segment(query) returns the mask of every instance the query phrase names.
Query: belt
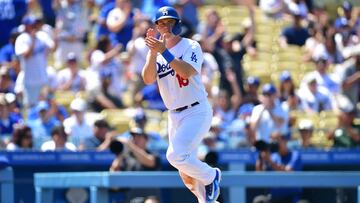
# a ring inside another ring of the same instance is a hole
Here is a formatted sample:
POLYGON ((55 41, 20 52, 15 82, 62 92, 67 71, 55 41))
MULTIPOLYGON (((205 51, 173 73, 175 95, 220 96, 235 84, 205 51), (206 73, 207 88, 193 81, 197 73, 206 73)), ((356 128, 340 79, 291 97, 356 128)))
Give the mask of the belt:
POLYGON ((177 112, 180 112, 187 109, 197 105, 200 104, 197 100, 196 102, 195 102, 190 105, 185 106, 181 107, 178 108, 173 111, 177 112))

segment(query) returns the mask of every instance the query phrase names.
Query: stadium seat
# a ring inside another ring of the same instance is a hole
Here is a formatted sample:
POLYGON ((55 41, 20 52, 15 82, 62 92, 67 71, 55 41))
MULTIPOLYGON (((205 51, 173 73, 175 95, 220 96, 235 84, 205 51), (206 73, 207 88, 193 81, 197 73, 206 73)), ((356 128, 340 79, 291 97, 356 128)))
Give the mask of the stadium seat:
POLYGON ((68 109, 72 100, 76 98, 76 96, 74 92, 70 91, 66 91, 57 90, 54 94, 54 98, 57 103, 64 106, 64 107, 68 109))
POLYGON ((251 60, 251 61, 243 63, 243 67, 246 73, 252 74, 251 72, 259 70, 264 70, 269 72, 270 70, 270 68, 271 62, 265 61, 255 60, 251 60))
POLYGON ((304 120, 311 120, 314 126, 314 128, 318 128, 319 126, 319 121, 320 119, 319 114, 310 114, 306 113, 303 111, 291 111, 290 114, 290 116, 294 117, 296 119, 295 122, 295 126, 297 126, 299 125, 299 121, 304 120))
POLYGON ((145 114, 148 120, 154 120, 159 122, 162 118, 162 111, 157 110, 153 109, 144 109, 145 114))
POLYGON ((274 47, 273 43, 263 43, 261 42, 256 44, 256 49, 259 51, 263 52, 267 52, 272 53, 277 51, 275 45, 274 47))
POLYGON ((100 114, 102 115, 104 119, 108 121, 111 126, 115 128, 118 133, 122 133, 128 130, 129 128, 130 121, 131 121, 134 114, 135 114, 135 110, 133 109, 103 109, 100 114))
POLYGON ((300 63, 296 61, 280 61, 278 62, 273 64, 272 68, 274 68, 271 70, 275 70, 279 72, 286 70, 291 71, 291 72, 294 71, 299 71, 300 69, 300 63))
POLYGON ((335 114, 335 116, 319 117, 321 118, 319 122, 319 128, 329 130, 336 127, 337 125, 338 127, 338 121, 339 121, 337 116, 335 114))
POLYGON ((314 71, 316 68, 314 63, 312 62, 304 62, 306 63, 301 63, 300 67, 302 71, 303 70, 305 72, 307 72, 314 71))

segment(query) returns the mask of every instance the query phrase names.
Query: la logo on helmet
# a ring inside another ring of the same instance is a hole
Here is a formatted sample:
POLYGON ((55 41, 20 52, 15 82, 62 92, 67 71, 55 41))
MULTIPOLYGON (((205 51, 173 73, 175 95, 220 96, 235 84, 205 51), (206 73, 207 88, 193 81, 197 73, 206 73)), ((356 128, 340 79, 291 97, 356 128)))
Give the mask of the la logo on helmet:
POLYGON ((169 15, 168 14, 168 10, 166 9, 165 8, 162 12, 163 16, 169 15))

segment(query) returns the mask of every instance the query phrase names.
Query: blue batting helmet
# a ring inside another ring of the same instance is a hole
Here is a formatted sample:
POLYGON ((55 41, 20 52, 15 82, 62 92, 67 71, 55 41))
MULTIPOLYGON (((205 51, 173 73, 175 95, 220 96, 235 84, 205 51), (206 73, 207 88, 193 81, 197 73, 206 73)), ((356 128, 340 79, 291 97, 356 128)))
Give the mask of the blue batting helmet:
POLYGON ((156 14, 155 19, 155 23, 160 20, 163 19, 172 19, 176 20, 175 26, 173 27, 172 32, 175 35, 177 35, 181 33, 181 21, 178 14, 174 8, 169 6, 165 6, 160 8, 159 9, 156 14))

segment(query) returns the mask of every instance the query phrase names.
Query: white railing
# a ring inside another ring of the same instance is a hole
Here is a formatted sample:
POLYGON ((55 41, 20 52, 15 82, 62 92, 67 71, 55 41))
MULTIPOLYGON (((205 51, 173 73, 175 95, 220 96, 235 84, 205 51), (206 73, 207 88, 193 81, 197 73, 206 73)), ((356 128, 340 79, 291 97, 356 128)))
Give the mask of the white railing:
MULTIPOLYGON (((34 176, 34 182, 36 193, 36 203, 44 203, 53 202, 53 190, 57 188, 62 188, 79 187, 90 188, 90 203, 97 203, 108 202, 108 192, 107 188, 117 187, 136 188, 182 188, 184 186, 177 172, 156 171, 158 172, 80 172, 58 173, 36 173, 34 176)), ((221 187, 225 187, 230 188, 229 193, 229 203, 245 203, 246 198, 244 192, 236 192, 243 191, 245 187, 302 187, 321 188, 358 187, 358 203, 360 203, 360 172, 255 172, 233 171, 224 171, 222 175, 221 187)))

